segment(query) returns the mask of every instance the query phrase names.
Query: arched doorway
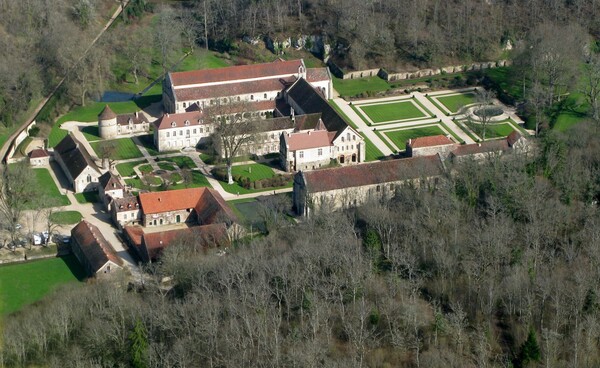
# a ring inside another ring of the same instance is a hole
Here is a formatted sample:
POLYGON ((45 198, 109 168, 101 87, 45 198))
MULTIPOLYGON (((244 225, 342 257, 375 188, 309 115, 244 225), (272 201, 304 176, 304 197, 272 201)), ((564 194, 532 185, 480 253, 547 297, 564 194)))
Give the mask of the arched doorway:
POLYGON ((345 156, 341 155, 343 156, 339 156, 339 160, 340 164, 344 164, 345 162, 345 156))
POLYGON ((353 163, 357 162, 357 156, 356 154, 352 154, 352 161, 353 163))
POLYGON ((162 217, 159 221, 159 224, 162 225, 163 225, 163 221, 162 217))

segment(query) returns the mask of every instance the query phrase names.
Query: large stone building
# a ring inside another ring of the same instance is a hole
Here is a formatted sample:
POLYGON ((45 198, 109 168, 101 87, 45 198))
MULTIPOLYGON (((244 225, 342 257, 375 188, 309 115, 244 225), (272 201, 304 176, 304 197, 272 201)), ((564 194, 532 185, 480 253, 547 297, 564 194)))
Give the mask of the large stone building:
MULTIPOLYGON (((169 72, 163 82, 163 102, 165 111, 169 113, 180 113, 188 111, 190 107, 195 105, 201 109, 221 103, 226 103, 245 101, 249 102, 274 101, 282 96, 282 91, 297 80, 301 78, 306 79, 323 93, 326 98, 331 98, 332 85, 331 77, 327 68, 321 68, 307 69, 302 59, 287 61, 280 60, 270 63, 235 66, 216 69, 210 69, 182 72, 169 72)), ((274 110, 271 108, 267 108, 263 111, 274 110)))
POLYGON ((104 277, 122 268, 123 262, 114 249, 104 237, 98 228, 94 225, 85 220, 83 220, 71 230, 71 247, 73 252, 83 266, 88 276, 104 277))
POLYGON ((54 157, 61 167, 75 192, 80 192, 96 190, 98 185, 99 178, 102 174, 100 170, 81 143, 70 133, 54 148, 54 157))
POLYGON ((130 114, 124 114, 118 115, 113 112, 107 104, 98 116, 98 128, 100 137, 104 139, 111 139, 123 136, 140 133, 148 133, 150 128, 150 123, 143 113, 137 112, 130 114))
POLYGON ((319 114, 319 119, 314 127, 307 129, 298 129, 295 133, 282 136, 280 153, 283 165, 287 171, 306 170, 315 169, 334 160, 343 165, 360 163, 365 161, 366 147, 365 142, 361 135, 346 122, 329 104, 322 93, 304 79, 298 79, 285 93, 285 102, 289 105, 293 116, 319 114))
POLYGON ((294 176, 293 202, 296 212, 301 215, 309 216, 312 211, 330 211, 360 206, 370 200, 383 200, 394 197, 397 186, 408 184, 419 186, 426 184, 434 184, 436 180, 444 174, 444 167, 439 155, 400 159, 312 171, 300 171, 294 176))

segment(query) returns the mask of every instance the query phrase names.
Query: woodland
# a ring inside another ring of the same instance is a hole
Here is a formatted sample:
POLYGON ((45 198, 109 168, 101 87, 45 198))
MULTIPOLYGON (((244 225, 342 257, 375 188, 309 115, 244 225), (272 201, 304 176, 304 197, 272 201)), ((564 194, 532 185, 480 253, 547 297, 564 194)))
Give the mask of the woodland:
POLYGON ((490 76, 482 81, 504 101, 512 103, 533 122, 535 151, 449 165, 445 177, 430 186, 397 188, 395 197, 350 211, 318 214, 292 227, 285 217, 290 203, 266 202, 261 212, 265 233, 236 242, 223 257, 184 238, 164 252, 161 261, 145 267, 147 277, 141 286, 99 281, 60 289, 38 303, 1 319, 0 366, 107 367, 600 367, 600 213, 597 206, 600 189, 600 65, 596 41, 600 33, 600 3, 596 0, 455 0, 366 0, 264 0, 132 1, 116 28, 85 54, 86 47, 117 3, 102 0, 0 1, 0 121, 6 126, 14 125, 33 102, 50 92, 63 76, 67 78, 49 120, 67 107, 84 104, 101 93, 110 82, 119 78, 114 69, 143 74, 149 63, 164 70, 177 58, 175 50, 197 47, 235 54, 237 40, 244 36, 292 37, 302 34, 320 34, 332 45, 334 61, 352 70, 380 64, 392 68, 431 66, 508 57, 514 62, 502 83, 490 76), (557 109, 575 109, 585 105, 581 121, 563 132, 551 129, 557 109), (154 32, 146 32, 142 14, 156 14, 154 32), (503 48, 509 39, 516 48, 508 53, 503 48), (114 66, 125 55, 130 64, 114 66), (146 53, 143 44, 155 51, 146 53))

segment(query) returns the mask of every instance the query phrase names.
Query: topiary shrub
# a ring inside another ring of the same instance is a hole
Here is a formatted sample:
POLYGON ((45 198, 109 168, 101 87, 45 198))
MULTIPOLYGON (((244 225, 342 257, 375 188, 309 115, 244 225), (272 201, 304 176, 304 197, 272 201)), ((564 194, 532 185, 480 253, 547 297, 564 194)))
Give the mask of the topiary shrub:
POLYGON ((228 180, 227 173, 227 168, 225 167, 216 167, 211 170, 211 173, 215 178, 216 179, 220 181, 226 181, 228 180))

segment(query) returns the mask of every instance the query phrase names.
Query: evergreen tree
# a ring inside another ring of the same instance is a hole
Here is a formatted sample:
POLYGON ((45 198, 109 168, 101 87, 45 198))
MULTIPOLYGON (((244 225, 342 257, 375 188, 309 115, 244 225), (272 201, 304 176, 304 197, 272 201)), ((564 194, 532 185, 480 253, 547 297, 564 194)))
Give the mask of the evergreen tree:
POLYGON ((526 340, 521 347, 521 350, 519 355, 520 367, 527 367, 530 362, 537 362, 541 361, 541 355, 540 348, 538 344, 536 334, 532 327, 529 332, 528 336, 526 340))
POLYGON ((139 318, 138 318, 132 331, 129 335, 131 358, 131 363, 133 367, 138 368, 146 368, 147 366, 146 355, 147 357, 148 341, 147 332, 145 327, 139 318))

